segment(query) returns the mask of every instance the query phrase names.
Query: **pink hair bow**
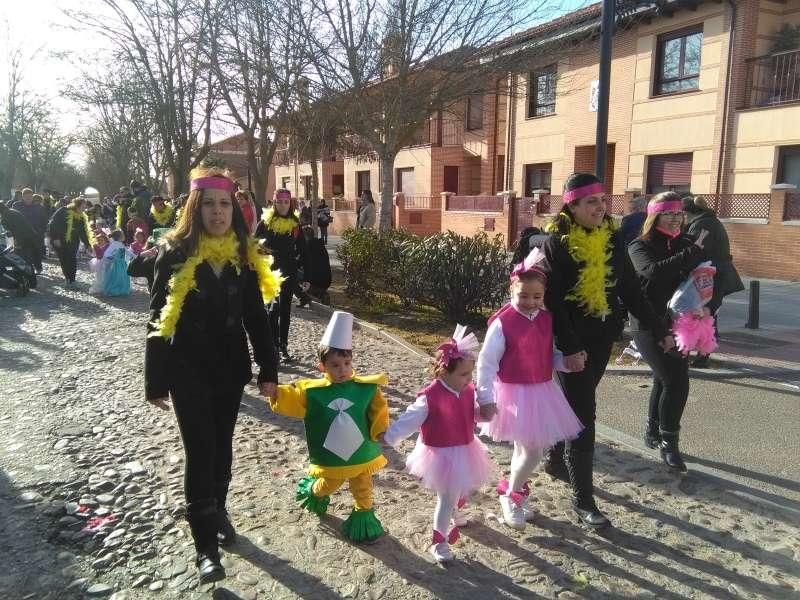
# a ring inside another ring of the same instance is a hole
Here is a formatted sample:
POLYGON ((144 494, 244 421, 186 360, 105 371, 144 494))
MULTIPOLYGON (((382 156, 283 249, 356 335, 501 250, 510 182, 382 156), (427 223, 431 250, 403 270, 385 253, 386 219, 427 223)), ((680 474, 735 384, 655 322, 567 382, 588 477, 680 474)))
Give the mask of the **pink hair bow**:
POLYGON ((467 328, 465 325, 457 325, 451 340, 440 345, 437 350, 442 353, 440 361, 443 366, 447 367, 453 359, 470 358, 474 356, 474 352, 480 345, 474 333, 466 334, 467 328))
POLYGON ((540 266, 545 257, 544 253, 538 248, 534 248, 521 263, 517 264, 513 269, 511 275, 511 279, 514 280, 518 279, 521 275, 530 272, 536 272, 546 277, 545 273, 540 266))

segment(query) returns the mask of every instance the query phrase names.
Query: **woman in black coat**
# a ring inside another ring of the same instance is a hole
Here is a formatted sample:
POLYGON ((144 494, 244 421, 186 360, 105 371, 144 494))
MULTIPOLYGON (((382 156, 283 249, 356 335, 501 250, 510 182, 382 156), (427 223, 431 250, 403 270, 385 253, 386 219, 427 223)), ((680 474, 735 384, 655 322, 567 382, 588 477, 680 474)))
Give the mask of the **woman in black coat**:
POLYGON ((173 406, 186 453, 185 484, 187 515, 197 554, 196 562, 202 581, 216 581, 224 576, 217 545, 231 543, 236 537, 225 507, 231 476, 233 434, 244 386, 252 377, 248 337, 253 348, 255 361, 259 366, 258 382, 262 395, 275 396, 277 377, 277 357, 264 302, 272 299, 279 289, 268 257, 258 254, 256 242, 250 238, 242 214, 234 197, 234 182, 215 171, 193 174, 190 194, 176 228, 166 235, 155 262, 145 360, 146 400, 163 410, 173 406))
POLYGON ((90 236, 87 218, 84 213, 85 201, 81 198, 76 198, 66 206, 58 209, 51 217, 48 228, 49 237, 52 245, 56 250, 64 277, 68 286, 74 286, 77 272, 77 254, 80 242, 83 242, 86 248, 91 248, 90 236))
POLYGON ((572 409, 585 427, 577 439, 555 446, 546 452, 545 471, 556 477, 569 479, 572 489, 573 508, 583 523, 593 529, 609 526, 609 521, 597 507, 593 493, 593 456, 595 440, 596 400, 595 391, 606 369, 613 343, 621 334, 627 310, 636 315, 654 330, 665 345, 672 343, 665 326, 656 317, 643 295, 625 254, 618 231, 611 217, 607 215, 603 186, 593 174, 576 173, 569 176, 564 186, 564 207, 546 229, 549 235, 543 245, 547 280, 544 303, 552 313, 555 344, 564 355, 568 373, 558 373, 561 386, 572 409))
POLYGON ((273 206, 264 211, 263 216, 256 229, 255 238, 264 239, 274 258, 274 265, 285 279, 281 287, 279 298, 272 306, 269 313, 272 329, 277 335, 278 348, 283 359, 288 362, 291 358, 288 349, 288 338, 291 318, 292 296, 297 286, 303 291, 308 290, 307 275, 308 271, 305 241, 301 229, 299 216, 289 190, 279 189, 274 192, 273 206))
MULTIPOLYGON (((648 203, 647 216, 640 236, 629 245, 628 252, 646 297, 661 318, 669 319, 667 304, 675 291, 687 278, 692 270, 708 258, 703 248, 708 231, 702 229, 696 238, 681 233, 683 214, 681 198, 674 192, 664 192, 653 197, 648 203)), ((675 350, 664 354, 657 345, 657 339, 649 325, 631 317, 631 330, 638 349, 653 371, 653 384, 650 396, 645 441, 650 448, 659 448, 664 462, 672 469, 685 472, 686 467, 679 451, 679 434, 681 418, 687 401, 689 389, 688 359, 675 350)), ((703 310, 713 312, 719 304, 716 295, 703 310)))

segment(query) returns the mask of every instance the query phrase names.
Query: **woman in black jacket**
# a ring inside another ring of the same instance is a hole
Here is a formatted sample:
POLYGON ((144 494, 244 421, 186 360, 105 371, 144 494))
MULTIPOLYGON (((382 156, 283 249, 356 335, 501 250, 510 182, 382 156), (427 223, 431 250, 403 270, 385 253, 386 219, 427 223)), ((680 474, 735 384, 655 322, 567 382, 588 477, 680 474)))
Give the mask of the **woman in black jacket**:
POLYGON ((305 240, 301 230, 299 217, 289 189, 277 189, 274 194, 273 206, 264 211, 262 219, 256 228, 255 237, 265 241, 274 258, 274 264, 284 278, 279 297, 269 312, 272 329, 277 335, 279 350, 283 359, 288 362, 292 360, 288 350, 288 339, 291 315, 292 297, 297 285, 304 291, 308 290, 305 240))
POLYGON ((145 360, 146 401, 167 411, 171 400, 183 441, 186 458, 184 481, 188 520, 197 553, 196 562, 202 581, 215 581, 224 577, 217 545, 231 543, 236 537, 225 508, 231 476, 233 434, 244 386, 252 379, 248 336, 259 368, 258 382, 262 395, 275 396, 277 377, 277 362, 272 334, 263 303, 271 301, 279 289, 269 257, 259 254, 256 242, 250 238, 239 206, 234 197, 234 182, 217 171, 193 172, 190 194, 178 224, 159 247, 152 288, 145 360))
MULTIPOLYGON (((669 319, 667 304, 675 291, 686 279, 692 270, 708 258, 703 247, 708 230, 701 230, 696 238, 681 233, 683 210, 680 197, 675 192, 664 192, 653 197, 648 203, 647 216, 639 237, 629 245, 628 252, 645 294, 658 315, 664 319, 669 319)), ((653 371, 653 383, 650 397, 645 442, 651 448, 659 448, 664 462, 672 469, 685 472, 686 467, 679 451, 679 432, 681 418, 687 401, 689 389, 688 359, 676 351, 665 353, 657 347, 657 339, 649 325, 631 317, 631 330, 638 349, 653 371)), ((718 300, 714 297, 704 311, 714 311, 718 300)))
POLYGON ((84 212, 85 200, 81 198, 76 198, 66 206, 58 209, 51 217, 48 228, 48 233, 52 245, 56 250, 64 277, 68 286, 74 286, 77 272, 77 254, 80 242, 83 242, 86 248, 91 248, 92 245, 90 241, 93 237, 90 233, 87 218, 84 212))
POLYGON ((607 527, 610 522, 597 507, 593 494, 593 457, 595 437, 596 400, 595 391, 606 369, 613 343, 621 334, 627 310, 639 317, 654 330, 665 345, 672 343, 665 326, 657 319, 642 293, 626 256, 614 221, 607 215, 603 186, 593 174, 576 173, 569 176, 564 186, 563 209, 546 228, 549 235, 543 246, 546 259, 545 270, 547 277, 545 304, 552 313, 555 343, 564 356, 569 373, 558 373, 561 385, 570 406, 585 428, 575 440, 556 446, 546 452, 545 471, 557 478, 569 478, 572 488, 574 510, 585 525, 594 528, 607 527))

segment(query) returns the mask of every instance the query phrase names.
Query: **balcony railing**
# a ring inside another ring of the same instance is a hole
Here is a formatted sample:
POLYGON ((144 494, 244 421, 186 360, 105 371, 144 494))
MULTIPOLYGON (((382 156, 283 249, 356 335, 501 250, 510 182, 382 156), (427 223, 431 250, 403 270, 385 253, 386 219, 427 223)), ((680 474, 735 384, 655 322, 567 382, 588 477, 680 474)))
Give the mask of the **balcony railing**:
POLYGON ((439 128, 439 122, 436 118, 432 118, 416 131, 411 143, 408 144, 409 147, 418 146, 459 146, 464 144, 464 126, 462 121, 454 119, 441 119, 441 132, 439 128))
POLYGON ((492 212, 501 213, 503 210, 503 198, 498 196, 459 196, 453 195, 448 197, 446 207, 447 211, 485 212, 492 212))
POLYGON ((748 74, 746 107, 751 108, 780 105, 795 102, 800 102, 800 49, 755 58, 748 61, 748 74))

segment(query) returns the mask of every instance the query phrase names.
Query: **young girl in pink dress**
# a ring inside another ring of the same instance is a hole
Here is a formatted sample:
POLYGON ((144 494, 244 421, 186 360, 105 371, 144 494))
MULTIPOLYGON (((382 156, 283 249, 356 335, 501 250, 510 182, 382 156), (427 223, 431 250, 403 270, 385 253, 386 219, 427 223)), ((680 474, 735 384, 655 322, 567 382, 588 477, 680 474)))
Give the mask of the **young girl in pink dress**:
POLYGON ((454 560, 449 545, 458 540, 458 527, 466 525, 467 519, 458 509, 463 508, 469 494, 488 480, 492 467, 485 447, 473 434, 479 413, 472 381, 475 362, 474 352, 480 344, 473 334, 465 335, 466 327, 458 325, 452 340, 439 347, 434 372, 436 378, 418 394, 416 401, 385 431, 384 440, 394 447, 415 432, 420 431, 415 448, 406 460, 407 471, 421 479, 423 485, 437 493, 437 501, 433 518, 433 544, 430 551, 438 563, 454 560), (450 528, 451 519, 454 526, 450 528))
POLYGON ((479 404, 496 403, 496 413, 492 420, 482 426, 481 434, 490 436, 494 441, 514 441, 509 480, 501 480, 497 487, 505 524, 516 529, 524 529, 526 520, 533 516, 528 506, 529 489, 527 479, 541 459, 544 450, 559 441, 576 438, 584 427, 571 409, 559 386, 553 380, 553 369, 567 371, 560 353, 554 349, 552 315, 543 307, 546 277, 538 265, 545 256, 536 248, 514 269, 511 276, 511 301, 493 315, 478 360, 477 396, 479 404))

